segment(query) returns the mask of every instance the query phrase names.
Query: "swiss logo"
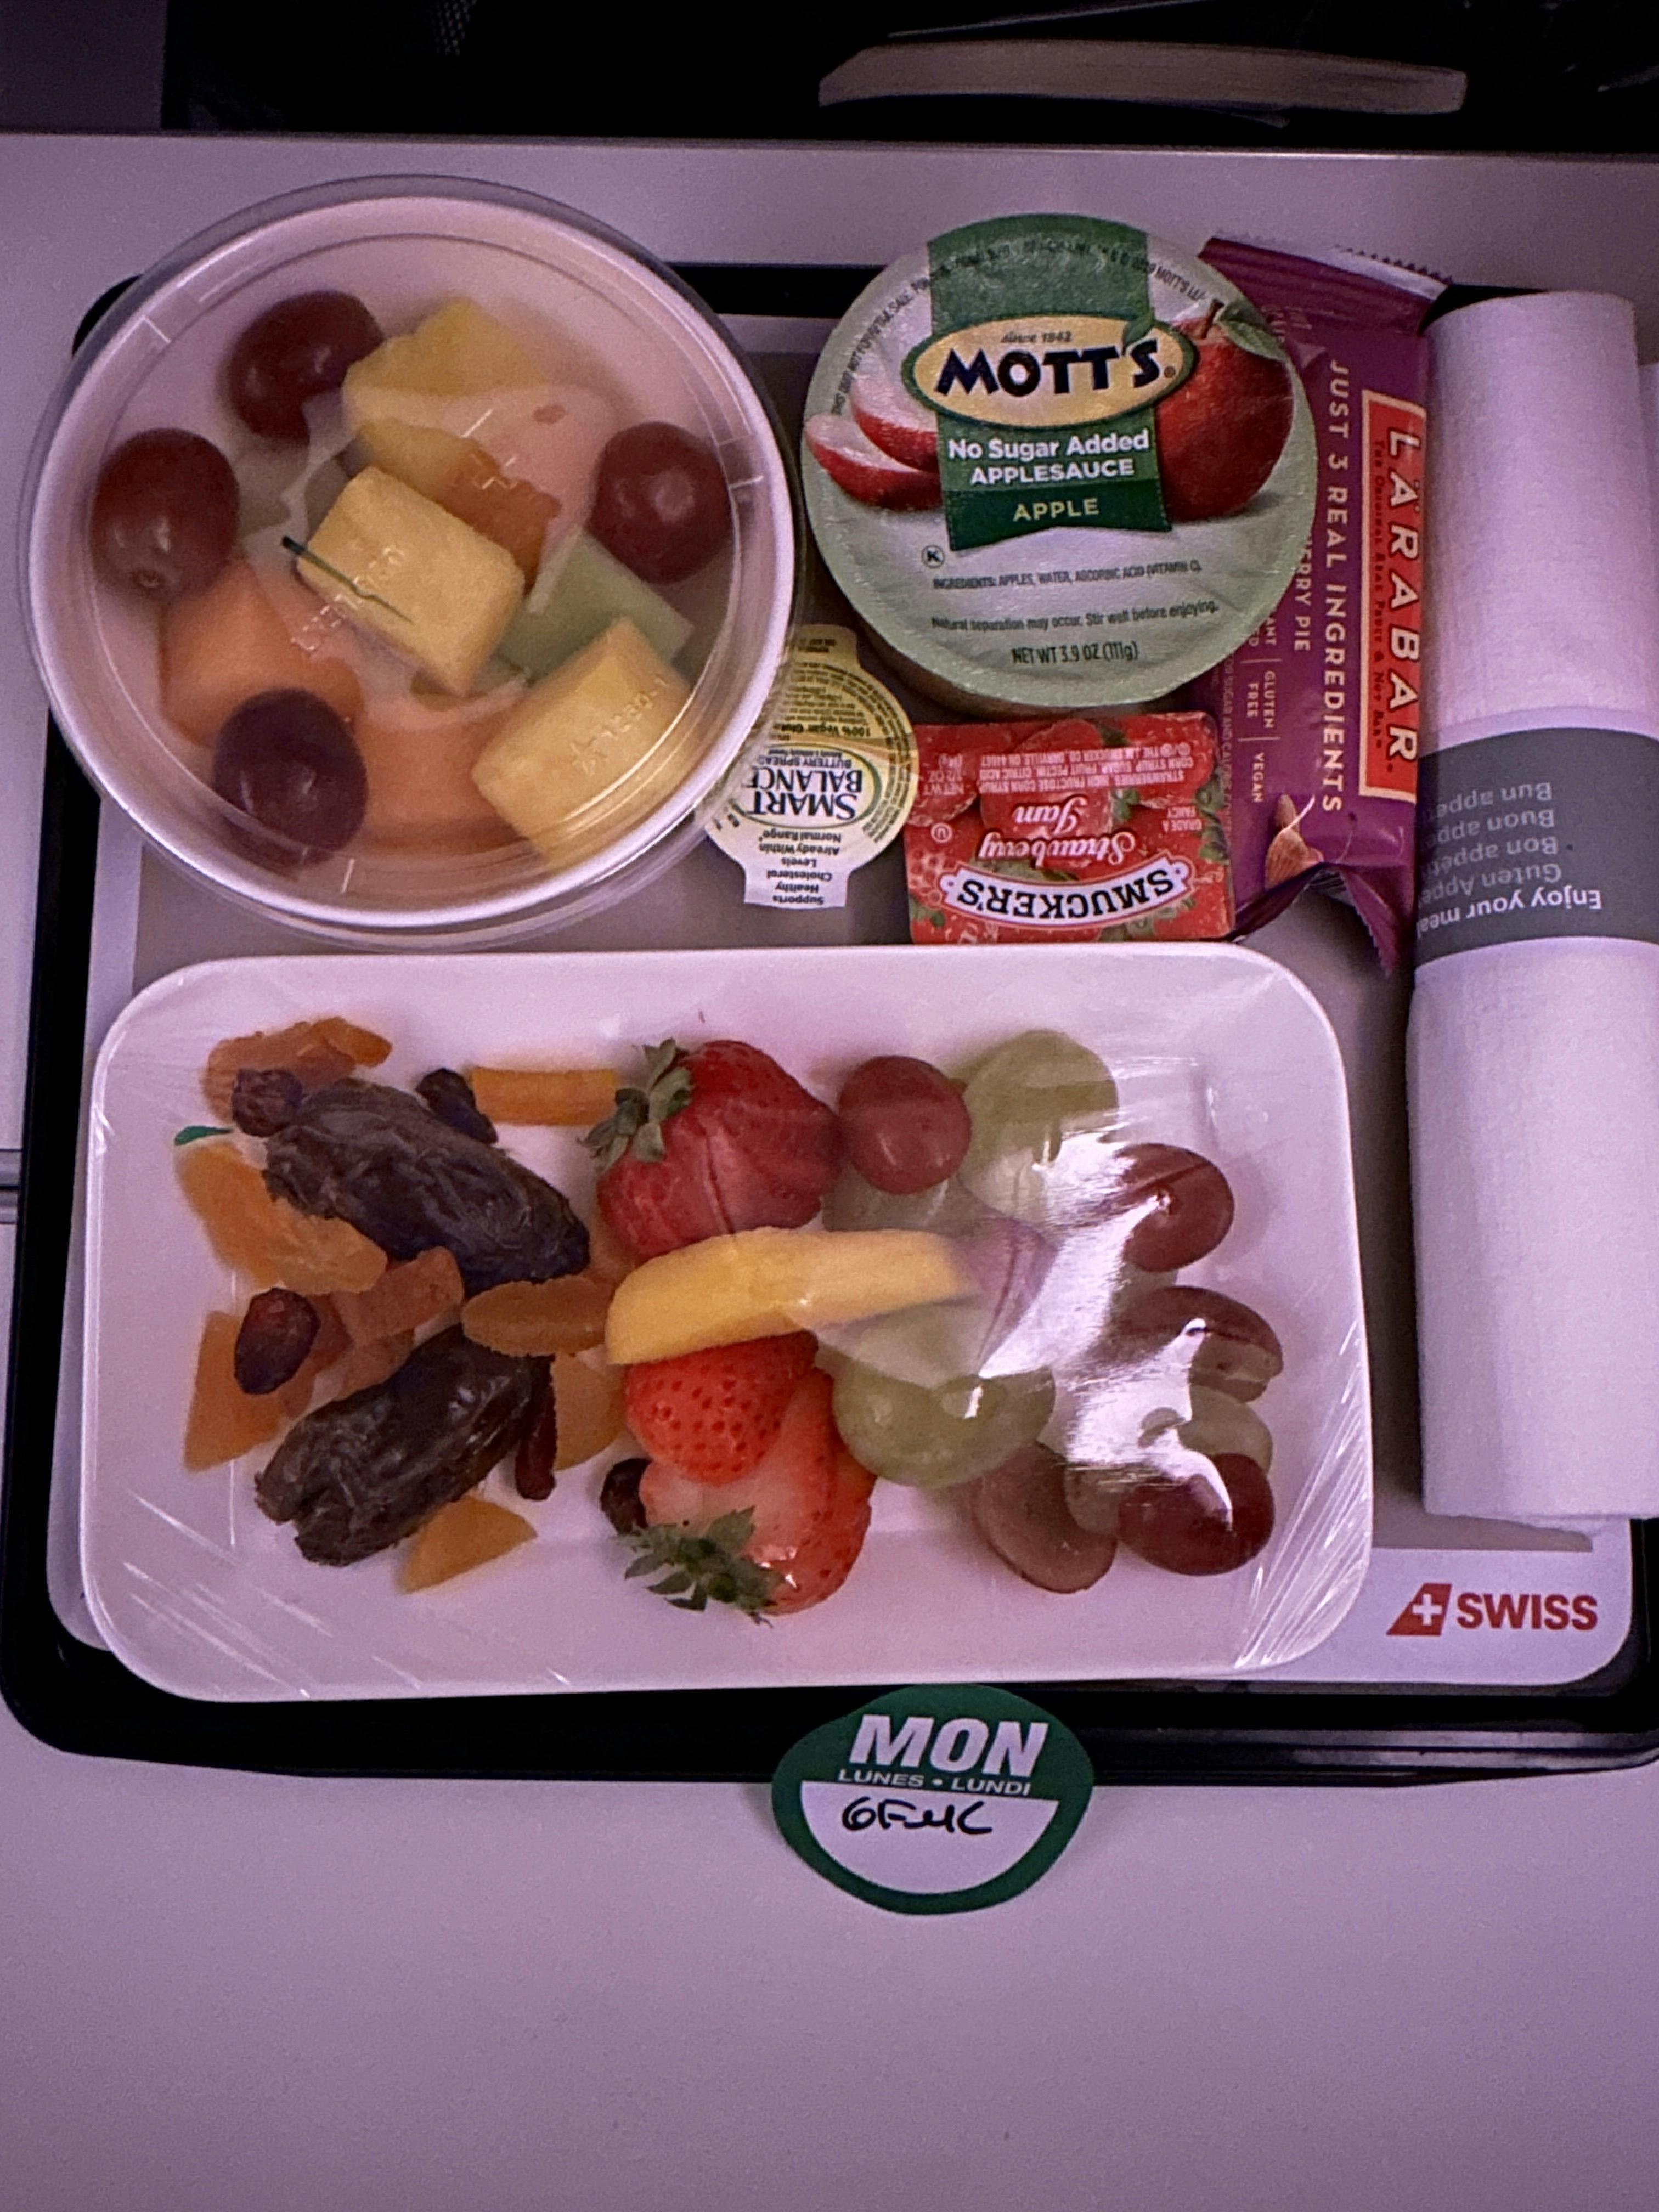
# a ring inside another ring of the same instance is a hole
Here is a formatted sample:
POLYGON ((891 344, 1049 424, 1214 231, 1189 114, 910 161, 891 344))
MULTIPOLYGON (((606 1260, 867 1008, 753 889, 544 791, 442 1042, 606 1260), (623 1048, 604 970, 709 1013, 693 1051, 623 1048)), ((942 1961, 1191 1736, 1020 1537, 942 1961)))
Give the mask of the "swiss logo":
POLYGON ((1457 1630, 1593 1631, 1599 1623, 1599 1606, 1595 1595, 1583 1593, 1456 1590, 1449 1582, 1425 1582, 1385 1632, 1389 1637, 1441 1637, 1449 1619, 1457 1630))
POLYGON ((1424 1583, 1387 1631, 1389 1636, 1440 1637, 1449 1607, 1452 1588, 1449 1583, 1429 1582, 1424 1583))

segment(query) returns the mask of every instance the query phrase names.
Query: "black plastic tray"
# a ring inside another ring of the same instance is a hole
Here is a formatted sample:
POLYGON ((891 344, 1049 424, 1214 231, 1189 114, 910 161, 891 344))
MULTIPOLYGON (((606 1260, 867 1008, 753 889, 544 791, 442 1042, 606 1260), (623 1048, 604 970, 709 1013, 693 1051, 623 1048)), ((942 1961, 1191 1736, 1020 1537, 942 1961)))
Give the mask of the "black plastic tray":
MULTIPOLYGON (((763 1781, 798 1736, 873 1693, 834 1689, 560 1695, 250 1705, 185 1700, 146 1685, 113 1657, 68 1633, 52 1607, 46 1576, 48 1511, 81 1099, 99 802, 53 727, 47 739, 0 1525, 0 1692, 25 1729, 65 1752, 187 1765, 307 1774, 763 1781)), ((1659 1522, 1634 1524, 1632 1631, 1613 1662, 1577 1685, 1527 1690, 1315 1686, 1268 1681, 1021 1685, 1077 1733, 1103 1782, 1396 1783, 1632 1765, 1659 1756, 1659 1651, 1652 1603, 1659 1585, 1659 1522)), ((726 314, 837 315, 873 271, 718 264, 681 272, 726 314)))

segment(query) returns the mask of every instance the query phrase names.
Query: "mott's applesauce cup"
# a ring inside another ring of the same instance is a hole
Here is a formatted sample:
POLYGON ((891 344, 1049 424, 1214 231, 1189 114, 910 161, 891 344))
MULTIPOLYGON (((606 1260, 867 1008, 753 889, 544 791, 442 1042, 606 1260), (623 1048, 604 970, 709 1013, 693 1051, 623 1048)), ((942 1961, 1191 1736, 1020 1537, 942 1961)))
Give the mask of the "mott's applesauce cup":
POLYGON ((1155 699, 1202 672, 1241 644, 1278 602, 1304 556, 1312 518, 1316 471, 1307 398, 1279 340, 1239 289, 1199 259, 1127 226, 1079 216, 1001 217, 950 232, 889 268, 860 296, 823 349, 809 393, 803 465, 808 515, 830 570, 880 647, 921 689, 966 711, 1076 712, 1155 699))

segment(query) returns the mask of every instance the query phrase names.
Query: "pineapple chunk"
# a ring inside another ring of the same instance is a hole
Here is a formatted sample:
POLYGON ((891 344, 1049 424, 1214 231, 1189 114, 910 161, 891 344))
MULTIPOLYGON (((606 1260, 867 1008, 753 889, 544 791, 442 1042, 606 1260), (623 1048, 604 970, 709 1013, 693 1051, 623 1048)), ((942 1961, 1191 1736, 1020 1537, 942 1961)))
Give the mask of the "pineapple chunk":
POLYGON ((501 641, 501 656, 534 678, 544 677, 562 665, 620 617, 628 617, 664 660, 673 661, 691 635, 692 623, 584 531, 568 536, 549 556, 501 641))
POLYGON ((685 680, 656 652, 631 620, 619 617, 579 653, 532 689, 478 759, 472 771, 477 787, 500 814, 556 865, 567 865, 615 837, 672 794, 691 765, 687 741, 673 742, 670 734, 690 693, 685 680))
POLYGON ((540 382, 545 372, 529 348, 508 328, 469 300, 457 297, 427 316, 411 332, 388 339, 348 369, 342 392, 347 422, 356 434, 386 401, 395 417, 400 394, 459 397, 496 388, 540 382))
POLYGON ((760 1337, 823 1329, 898 1310, 974 1295, 977 1286, 951 1241, 928 1231, 878 1231, 814 1233, 760 1228, 706 1240, 645 1261, 618 1284, 610 1308, 605 1340, 606 1356, 616 1365, 656 1360, 760 1337))
POLYGON ((487 662, 524 596, 522 578, 513 556, 394 477, 371 466, 350 479, 314 533, 298 572, 313 591, 425 671, 443 689, 459 696, 469 691, 487 662))

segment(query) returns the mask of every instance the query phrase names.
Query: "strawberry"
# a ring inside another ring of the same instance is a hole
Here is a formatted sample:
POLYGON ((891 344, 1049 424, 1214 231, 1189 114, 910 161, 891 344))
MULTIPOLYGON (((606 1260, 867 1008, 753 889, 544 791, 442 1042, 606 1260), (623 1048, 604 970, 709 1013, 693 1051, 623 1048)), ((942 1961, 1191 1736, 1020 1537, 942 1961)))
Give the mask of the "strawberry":
POLYGON ((816 1369, 796 1384, 774 1442, 750 1473, 736 1480, 710 1484, 666 1462, 653 1462, 641 1478, 639 1496, 647 1524, 630 1539, 639 1554, 628 1572, 635 1577, 667 1571, 653 1589, 684 1610, 703 1610, 710 1601, 732 1603, 754 1618, 801 1610, 834 1593, 851 1570, 867 1527, 872 1478, 844 1451, 833 1425, 830 1377, 816 1369))
POLYGON ((847 1579, 862 1548, 871 1518, 870 1499, 876 1479, 842 1445, 836 1453, 836 1469, 829 1506, 790 1562, 781 1587, 768 1608, 778 1616, 805 1610, 833 1595, 847 1579))
POLYGON ((646 1452, 708 1484, 726 1484, 751 1472, 776 1437, 794 1389, 814 1363, 817 1340, 804 1333, 751 1340, 632 1366, 626 1370, 624 1393, 628 1425, 646 1452))
POLYGON ((722 1039, 683 1052, 672 1040, 647 1053, 645 1085, 618 1091, 616 1111, 585 1139, 599 1161, 599 1206, 608 1227, 638 1259, 647 1259, 714 1236, 762 1226, 799 1228, 812 1218, 840 1165, 841 1141, 836 1115, 758 1048, 722 1039))

